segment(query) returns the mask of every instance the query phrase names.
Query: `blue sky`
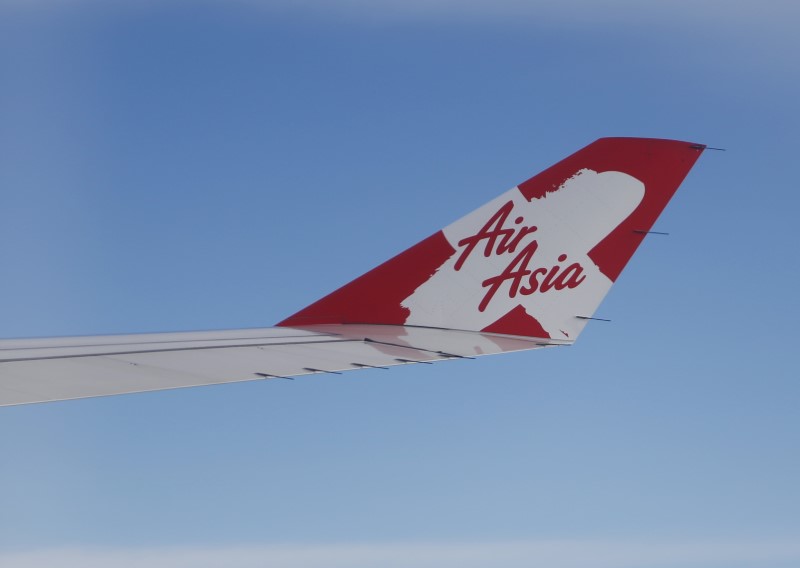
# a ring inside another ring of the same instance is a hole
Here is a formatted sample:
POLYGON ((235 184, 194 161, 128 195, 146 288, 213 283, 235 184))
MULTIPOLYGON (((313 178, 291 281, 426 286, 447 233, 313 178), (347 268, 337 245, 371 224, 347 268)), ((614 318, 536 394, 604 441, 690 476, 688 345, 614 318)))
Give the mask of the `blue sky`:
POLYGON ((613 322, 592 324, 573 348, 398 369, 9 408, 0 410, 0 564, 19 566, 360 566, 741 567, 780 568, 800 564, 800 388, 796 377, 798 142, 800 86, 796 5, 786 2, 568 2, 553 6, 521 1, 239 2, 0 1, 0 260, 0 337, 18 337, 269 326, 600 136, 626 135, 685 139, 728 149, 705 153, 655 227, 671 234, 646 240, 597 313, 613 322))

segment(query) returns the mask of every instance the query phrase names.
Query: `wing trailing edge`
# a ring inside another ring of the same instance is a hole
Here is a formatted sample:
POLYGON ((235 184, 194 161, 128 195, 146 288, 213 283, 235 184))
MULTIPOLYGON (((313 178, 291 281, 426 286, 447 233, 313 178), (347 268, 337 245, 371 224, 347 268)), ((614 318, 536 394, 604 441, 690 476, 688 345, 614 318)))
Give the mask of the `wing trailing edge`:
POLYGON ((395 326, 365 325, 324 325, 302 330, 287 328, 270 328, 213 332, 194 332, 0 341, 0 406, 73 399, 266 379, 290 379, 298 376, 390 367, 418 363, 428 363, 558 345, 564 342, 546 342, 461 331, 395 326))

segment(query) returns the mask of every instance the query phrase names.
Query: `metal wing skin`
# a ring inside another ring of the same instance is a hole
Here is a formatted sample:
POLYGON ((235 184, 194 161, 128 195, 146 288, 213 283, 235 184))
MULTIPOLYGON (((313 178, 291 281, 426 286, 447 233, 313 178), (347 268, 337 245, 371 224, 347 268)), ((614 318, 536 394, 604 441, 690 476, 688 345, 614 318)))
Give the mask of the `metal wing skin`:
POLYGON ((639 138, 602 138, 511 189, 456 222, 270 328, 205 332, 189 332, 41 339, 0 339, 0 406, 101 396, 262 379, 289 379, 296 376, 425 363, 573 343, 706 146, 681 141, 639 138))
POLYGON ((264 379, 287 379, 308 374, 331 373, 440 361, 566 344, 562 342, 497 336, 472 332, 398 326, 360 325, 330 325, 298 329, 285 327, 220 331, 147 334, 0 341, 0 406, 72 399, 264 379))

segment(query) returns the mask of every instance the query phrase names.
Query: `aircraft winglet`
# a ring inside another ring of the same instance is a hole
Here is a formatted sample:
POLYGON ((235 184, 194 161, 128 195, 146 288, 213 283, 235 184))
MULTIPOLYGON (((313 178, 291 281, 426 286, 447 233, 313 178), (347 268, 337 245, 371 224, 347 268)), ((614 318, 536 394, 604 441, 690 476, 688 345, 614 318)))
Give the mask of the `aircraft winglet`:
POLYGON ((369 324, 415 326, 572 341, 577 337, 706 146, 674 140, 635 138, 604 138, 598 140, 339 289, 282 321, 277 325, 303 328, 326 324, 369 324))

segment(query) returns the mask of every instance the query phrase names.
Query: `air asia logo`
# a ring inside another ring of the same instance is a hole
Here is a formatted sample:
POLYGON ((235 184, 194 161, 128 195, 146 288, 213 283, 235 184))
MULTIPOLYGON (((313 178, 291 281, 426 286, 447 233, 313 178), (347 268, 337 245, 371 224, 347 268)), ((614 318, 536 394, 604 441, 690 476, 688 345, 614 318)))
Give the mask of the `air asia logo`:
POLYGON ((558 256, 558 264, 551 267, 537 267, 535 258, 540 243, 534 238, 517 253, 517 249, 525 237, 535 233, 539 228, 534 225, 529 226, 523 225, 524 217, 520 215, 513 220, 513 225, 506 226, 514 207, 514 202, 510 200, 499 209, 476 234, 464 238, 458 241, 458 245, 462 250, 454 266, 454 271, 459 271, 472 253, 484 242, 483 255, 487 257, 516 254, 501 273, 483 280, 482 285, 487 290, 478 307, 480 312, 484 312, 494 296, 507 281, 509 286, 508 294, 510 298, 514 298, 519 294, 526 296, 536 293, 545 293, 553 289, 558 290, 577 288, 586 278, 583 267, 577 262, 566 265, 568 258, 564 252, 558 256))
POLYGON ((591 315, 612 283, 590 256, 590 252, 622 223, 640 204, 646 192, 643 183, 630 175, 615 171, 597 172, 583 168, 541 196, 529 198, 516 187, 441 231, 453 253, 400 304, 409 311, 405 324, 467 330, 491 329, 493 333, 542 337, 576 337, 586 322, 575 318, 576 314, 591 315), (510 315, 515 324, 508 324, 504 319, 510 315))

